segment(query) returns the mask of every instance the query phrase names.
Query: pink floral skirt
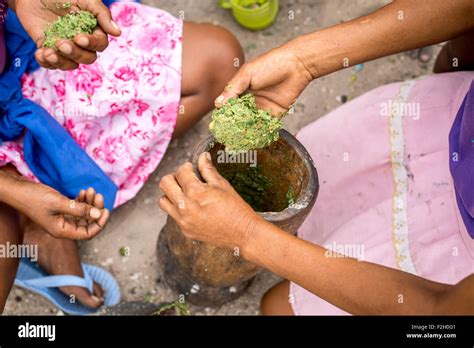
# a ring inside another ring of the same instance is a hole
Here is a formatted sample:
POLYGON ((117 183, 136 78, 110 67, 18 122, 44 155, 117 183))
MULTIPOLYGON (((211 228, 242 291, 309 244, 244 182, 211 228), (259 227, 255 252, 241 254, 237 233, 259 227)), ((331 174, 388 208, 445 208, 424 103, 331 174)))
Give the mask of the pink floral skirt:
MULTIPOLYGON (((114 19, 122 29, 122 35, 118 38, 110 38, 110 44, 93 65, 81 65, 77 70, 66 72, 40 69, 23 77, 23 92, 26 97, 41 105, 53 115, 119 188, 115 206, 121 205, 134 197, 163 158, 173 134, 176 122, 181 94, 182 38, 182 21, 161 10, 130 2, 121 2, 111 5, 111 11, 114 19)), ((5 142, 0 147, 0 167, 10 163, 24 176, 36 180, 23 159, 22 139, 12 142, 5 142)))

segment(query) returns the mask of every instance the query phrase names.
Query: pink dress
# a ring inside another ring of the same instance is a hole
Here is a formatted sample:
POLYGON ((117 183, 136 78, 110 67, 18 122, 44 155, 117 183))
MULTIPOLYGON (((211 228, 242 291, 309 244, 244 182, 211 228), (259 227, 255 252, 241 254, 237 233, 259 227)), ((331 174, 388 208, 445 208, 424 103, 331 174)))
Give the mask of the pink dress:
MULTIPOLYGON (((473 71, 429 76, 418 80, 386 85, 371 91, 339 108, 303 129, 297 136, 310 153, 319 171, 321 188, 315 206, 299 232, 299 237, 346 255, 404 271, 438 282, 453 284, 474 273, 474 242, 465 228, 456 203, 449 166, 449 152, 448 135, 459 108, 474 78, 473 71)), ((290 288, 293 312, 300 315, 334 315, 347 313, 293 283, 290 288)), ((368 288, 367 292, 378 291, 368 288)))
MULTIPOLYGON (((161 10, 130 2, 112 4, 111 11, 114 19, 122 29, 122 35, 118 38, 111 37, 109 46, 93 65, 82 65, 76 70, 67 72, 40 69, 23 77, 23 95, 41 105, 57 119, 119 188, 114 206, 122 204, 134 197, 163 158, 173 134, 178 112, 181 92, 182 40, 182 21, 161 10)), ((22 175, 36 180, 23 159, 22 139, 14 142, 6 142, 0 146, 0 166, 12 163, 22 175)))

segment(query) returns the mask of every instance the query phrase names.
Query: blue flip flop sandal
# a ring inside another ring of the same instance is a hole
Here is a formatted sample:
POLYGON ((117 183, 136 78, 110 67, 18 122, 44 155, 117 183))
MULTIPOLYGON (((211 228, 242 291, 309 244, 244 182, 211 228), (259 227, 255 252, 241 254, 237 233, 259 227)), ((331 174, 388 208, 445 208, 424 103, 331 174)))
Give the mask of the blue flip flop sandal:
POLYGON ((77 276, 67 275, 59 275, 53 276, 49 275, 35 263, 28 259, 22 258, 20 263, 15 281, 15 285, 31 291, 40 295, 46 298, 64 312, 73 315, 87 315, 96 313, 98 309, 88 308, 77 301, 74 303, 70 303, 70 298, 59 290, 59 287, 68 286, 77 286, 86 288, 92 294, 93 286, 93 282, 98 283, 104 291, 104 307, 112 306, 119 303, 121 297, 120 288, 114 277, 108 272, 98 267, 83 263, 82 266, 85 277, 83 278, 77 276))

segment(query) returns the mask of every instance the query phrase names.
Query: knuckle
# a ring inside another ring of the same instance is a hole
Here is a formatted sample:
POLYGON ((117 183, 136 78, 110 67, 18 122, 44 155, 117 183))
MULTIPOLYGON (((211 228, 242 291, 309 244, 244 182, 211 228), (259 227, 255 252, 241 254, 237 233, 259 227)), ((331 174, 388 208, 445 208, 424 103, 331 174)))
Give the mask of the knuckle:
POLYGON ((52 208, 56 210, 61 208, 62 206, 62 201, 59 196, 53 193, 46 193, 44 197, 44 200, 47 205, 52 208))
POLYGON ((77 210, 78 214, 82 217, 86 217, 88 214, 88 209, 87 205, 83 204, 77 204, 77 210))
POLYGON ((167 174, 169 175, 165 175, 160 181, 159 185, 160 189, 164 189, 170 184, 171 180, 171 174, 167 174))
POLYGON ((181 174, 188 170, 193 167, 191 163, 189 162, 187 162, 183 164, 178 167, 177 172, 177 173, 181 174))
POLYGON ((192 198, 197 196, 200 195, 201 191, 201 186, 197 183, 193 182, 189 184, 187 188, 187 195, 192 198))
POLYGON ((103 43, 99 45, 98 44, 97 50, 98 52, 102 52, 106 50, 108 48, 109 44, 108 40, 109 39, 105 38, 103 43))
POLYGON ((167 207, 166 206, 164 196, 160 198, 158 202, 159 207, 163 210, 167 207))
POLYGON ((37 60, 39 64, 43 66, 44 64, 44 62, 42 58, 42 52, 38 50, 39 51, 36 51, 35 55, 35 59, 37 60))
POLYGON ((52 226, 51 227, 49 230, 50 234, 54 235, 56 237, 62 237, 63 235, 63 229, 59 224, 59 222, 58 222, 52 226))
POLYGON ((208 171, 215 172, 216 170, 216 169, 212 162, 206 162, 205 167, 208 171))
POLYGON ((86 65, 93 64, 97 59, 97 55, 95 54, 93 54, 91 55, 86 58, 82 59, 82 64, 88 64, 86 65))
POLYGON ((189 202, 183 199, 180 199, 177 203, 177 207, 181 212, 186 213, 188 209, 189 202))
POLYGON ((190 235, 190 231, 192 231, 192 224, 186 219, 180 219, 180 220, 178 223, 178 224, 180 228, 183 232, 184 233, 188 236, 190 235))
POLYGON ((242 66, 238 74, 238 76, 242 77, 246 77, 247 76, 251 73, 252 69, 252 63, 250 62, 251 63, 247 63, 242 66))
POLYGON ((194 168, 192 163, 191 162, 187 162, 185 163, 181 166, 185 169, 189 170, 193 170, 193 168, 194 168))

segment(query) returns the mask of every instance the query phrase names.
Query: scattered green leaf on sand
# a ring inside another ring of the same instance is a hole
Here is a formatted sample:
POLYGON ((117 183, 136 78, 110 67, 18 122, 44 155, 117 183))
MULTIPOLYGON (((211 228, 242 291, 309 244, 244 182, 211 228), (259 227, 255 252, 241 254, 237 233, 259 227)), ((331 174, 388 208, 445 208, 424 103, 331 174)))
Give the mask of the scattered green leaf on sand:
POLYGON ((189 306, 185 303, 181 303, 178 301, 171 303, 162 307, 153 314, 155 316, 188 316, 190 315, 190 311, 189 306))
POLYGON ((212 117, 212 121, 209 127, 217 142, 223 144, 228 152, 240 152, 263 148, 278 140, 282 124, 281 120, 274 117, 268 112, 257 108, 255 97, 249 93, 237 98, 231 99, 222 107, 213 111, 212 117))
POLYGON ((124 257, 128 256, 130 255, 130 251, 129 247, 122 246, 119 250, 119 254, 124 257))

